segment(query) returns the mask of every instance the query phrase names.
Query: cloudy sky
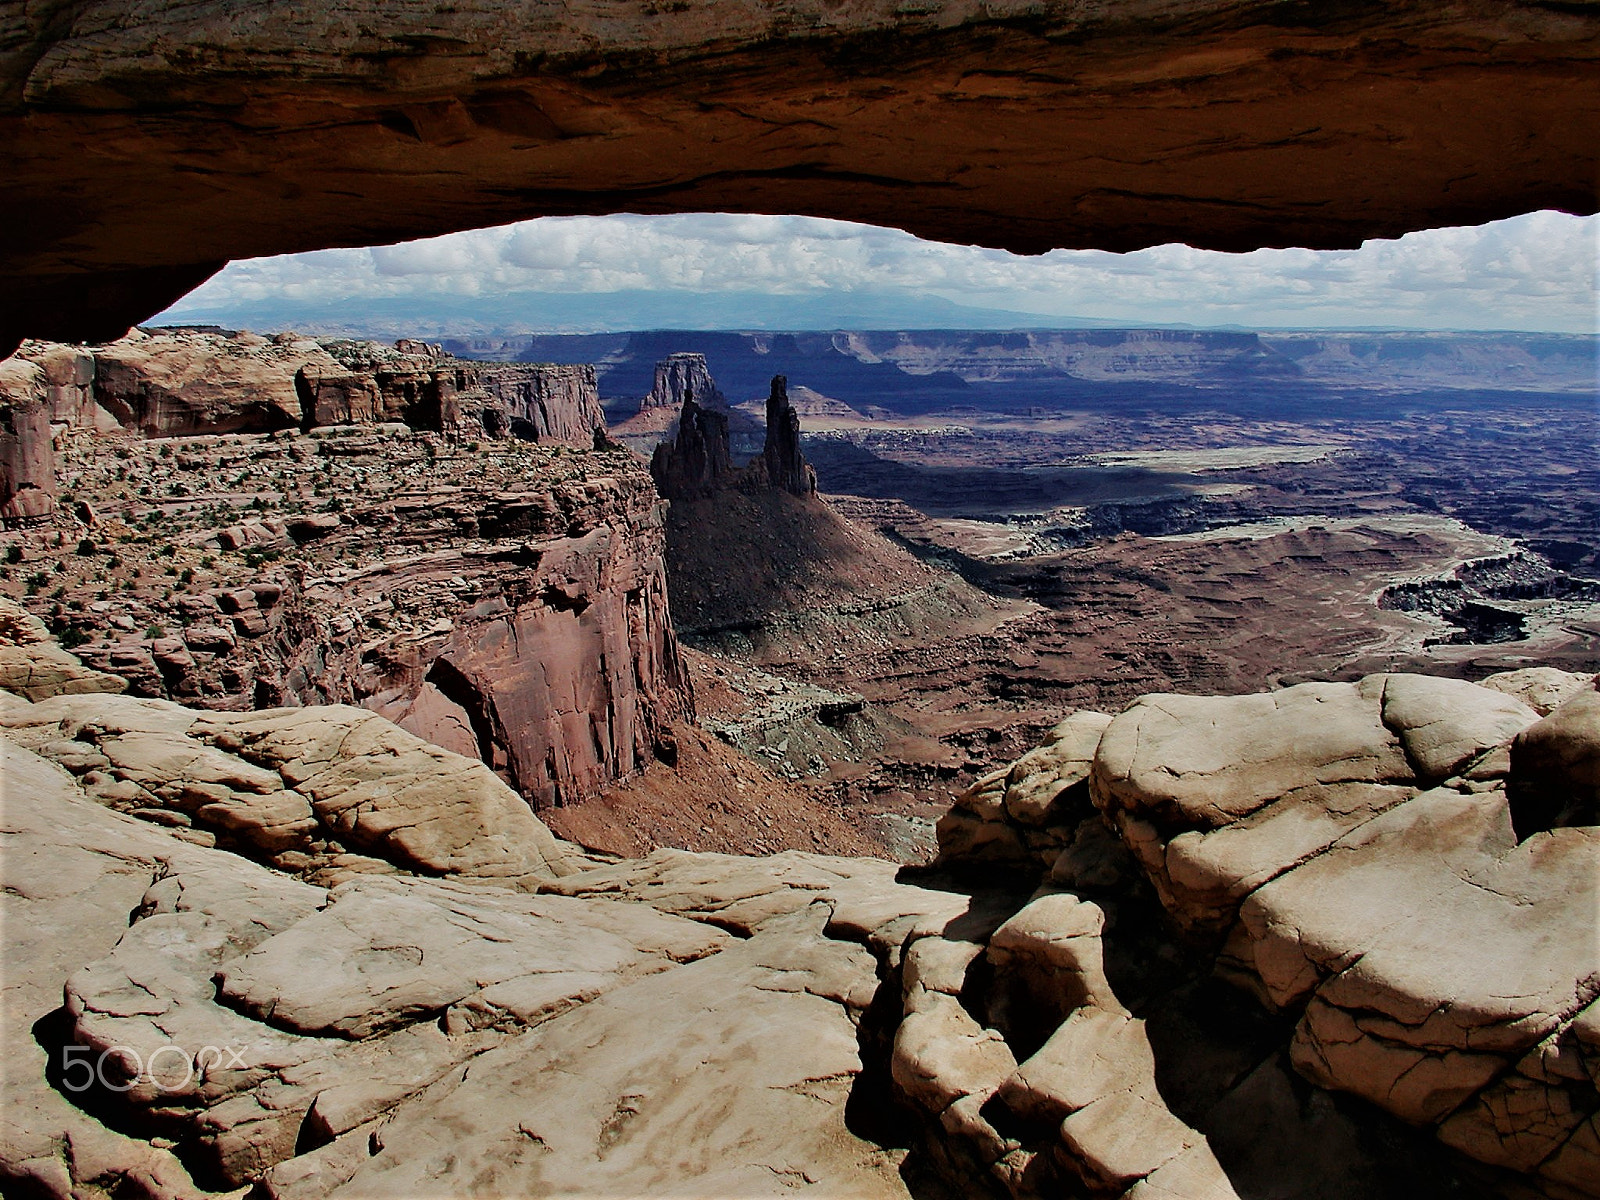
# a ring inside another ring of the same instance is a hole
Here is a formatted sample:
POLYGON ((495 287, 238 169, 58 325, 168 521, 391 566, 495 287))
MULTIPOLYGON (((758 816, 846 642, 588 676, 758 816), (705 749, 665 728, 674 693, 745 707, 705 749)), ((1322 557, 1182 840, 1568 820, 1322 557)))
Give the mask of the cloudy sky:
POLYGON ((329 314, 374 310, 437 324, 463 320, 513 333, 519 321, 545 321, 551 297, 581 299, 567 328, 637 328, 640 295, 666 297, 685 327, 739 327, 740 307, 770 326, 785 297, 812 328, 836 310, 857 322, 881 310, 901 327, 928 303, 1093 321, 1266 327, 1369 326, 1595 332, 1600 220, 1544 211, 1478 227, 1430 230, 1345 251, 1265 250, 1236 256, 1172 245, 1121 255, 1095 251, 1058 251, 1038 257, 923 241, 901 231, 813 218, 718 214, 550 218, 385 247, 335 250, 236 262, 155 321, 209 320, 262 327, 290 323, 309 330, 329 314))

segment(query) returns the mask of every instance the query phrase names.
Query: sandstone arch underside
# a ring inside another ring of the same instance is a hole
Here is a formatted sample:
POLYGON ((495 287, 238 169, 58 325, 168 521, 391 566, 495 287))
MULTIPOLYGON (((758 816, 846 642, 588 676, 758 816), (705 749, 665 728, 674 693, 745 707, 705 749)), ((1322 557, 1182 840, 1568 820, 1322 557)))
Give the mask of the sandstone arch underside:
POLYGON ((57 0, 0 10, 0 135, 9 168, 0 197, 0 338, 106 339, 158 310, 231 258, 397 240, 546 214, 710 210, 807 213, 901 227, 925 237, 1036 252, 1059 246, 1125 250, 1172 240, 1226 250, 1289 245, 1336 247, 1434 225, 1480 222, 1543 207, 1595 212, 1600 168, 1600 5, 1591 2, 1241 3, 1236 0, 759 0, 410 3, 405 0, 297 0, 264 4, 57 0))

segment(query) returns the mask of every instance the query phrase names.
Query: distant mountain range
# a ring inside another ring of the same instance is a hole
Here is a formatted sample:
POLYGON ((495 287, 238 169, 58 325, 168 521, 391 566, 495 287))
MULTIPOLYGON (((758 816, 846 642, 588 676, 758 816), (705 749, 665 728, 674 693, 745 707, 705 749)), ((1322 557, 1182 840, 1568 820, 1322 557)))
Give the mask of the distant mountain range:
POLYGON ((487 337, 532 329, 558 333, 587 333, 631 329, 741 330, 949 328, 978 329, 1126 327, 1127 321, 1057 316, 963 305, 937 296, 873 290, 797 295, 744 292, 641 291, 573 294, 516 292, 480 297, 441 296, 354 300, 330 305, 283 299, 270 299, 214 305, 179 304, 156 320, 161 324, 210 324, 261 331, 287 329, 310 334, 388 339, 400 338, 487 337))
POLYGON ((712 375, 733 404, 765 395, 772 375, 784 374, 791 383, 858 407, 874 406, 907 413, 965 406, 984 409, 1120 403, 1145 395, 1187 394, 1193 402, 1242 404, 1317 403, 1329 396, 1370 400, 1388 396, 1457 396, 1474 391, 1593 399, 1597 367, 1596 340, 1580 335, 1506 333, 1334 332, 1134 329, 918 330, 895 331, 743 332, 685 330, 573 335, 557 334, 445 338, 445 347, 463 358, 595 363, 603 397, 619 412, 650 390, 655 363, 672 352, 696 351, 705 355, 712 375))

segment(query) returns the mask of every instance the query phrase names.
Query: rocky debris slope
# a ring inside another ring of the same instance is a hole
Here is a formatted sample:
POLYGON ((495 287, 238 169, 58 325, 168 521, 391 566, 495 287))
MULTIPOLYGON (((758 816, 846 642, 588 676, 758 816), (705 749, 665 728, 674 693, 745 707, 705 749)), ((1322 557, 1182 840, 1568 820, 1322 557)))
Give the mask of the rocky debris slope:
POLYGON ((578 212, 790 212, 891 225, 928 237, 1035 253, 1063 245, 1122 250, 1174 241, 1235 251, 1270 245, 1347 246, 1420 228, 1475 223, 1540 208, 1594 211, 1595 15, 1585 6, 1480 0, 1442 10, 1431 4, 1263 12, 1237 0, 1081 5, 1060 0, 932 0, 909 7, 897 0, 734 0, 711 10, 634 0, 515 8, 480 0, 443 7, 377 1, 300 7, 286 23, 216 1, 152 6, 101 0, 67 9, 29 9, 13 24, 0 65, 0 118, 13 167, 2 211, 6 228, 30 231, 3 266, 6 329, 72 340, 106 337, 160 309, 228 260, 339 245, 368 245, 543 215, 578 212))

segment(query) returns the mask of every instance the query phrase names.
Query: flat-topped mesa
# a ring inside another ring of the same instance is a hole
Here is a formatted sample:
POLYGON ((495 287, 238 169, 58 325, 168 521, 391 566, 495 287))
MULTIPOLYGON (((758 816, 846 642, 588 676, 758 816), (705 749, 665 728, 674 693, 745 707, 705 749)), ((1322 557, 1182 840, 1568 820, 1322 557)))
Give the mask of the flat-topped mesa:
POLYGON ((701 407, 691 393, 686 393, 674 441, 659 443, 652 457, 651 473, 662 496, 670 500, 685 500, 713 495, 732 485, 742 473, 732 465, 729 443, 728 418, 725 413, 701 407))
POLYGON ((679 409, 691 395, 698 398, 698 403, 707 408, 726 409, 727 400, 711 376, 704 354, 696 352, 677 352, 656 363, 653 384, 649 393, 641 400, 640 411, 661 408, 679 409))
MULTIPOLYGON (((50 453, 29 430, 29 420, 103 430, 123 428, 152 437, 274 432, 281 429, 392 423, 463 439, 506 436, 591 446, 604 421, 592 366, 545 364, 487 364, 457 359, 435 344, 404 338, 391 345, 362 340, 309 338, 286 332, 272 335, 208 328, 136 330, 113 342, 87 348, 28 341, 7 364, 5 391, 10 413, 35 412, 35 417, 12 417, 7 425, 29 448, 6 453, 8 459, 40 461, 50 453)), ((4 504, 29 476, 19 466, 0 466, 0 504, 4 504)))
POLYGON ((773 376, 766 411, 767 421, 765 441, 761 457, 750 464, 749 480, 757 484, 757 471, 764 471, 766 487, 784 490, 800 496, 816 495, 817 487, 815 471, 804 459, 799 442, 799 417, 788 398, 785 375, 773 376))

